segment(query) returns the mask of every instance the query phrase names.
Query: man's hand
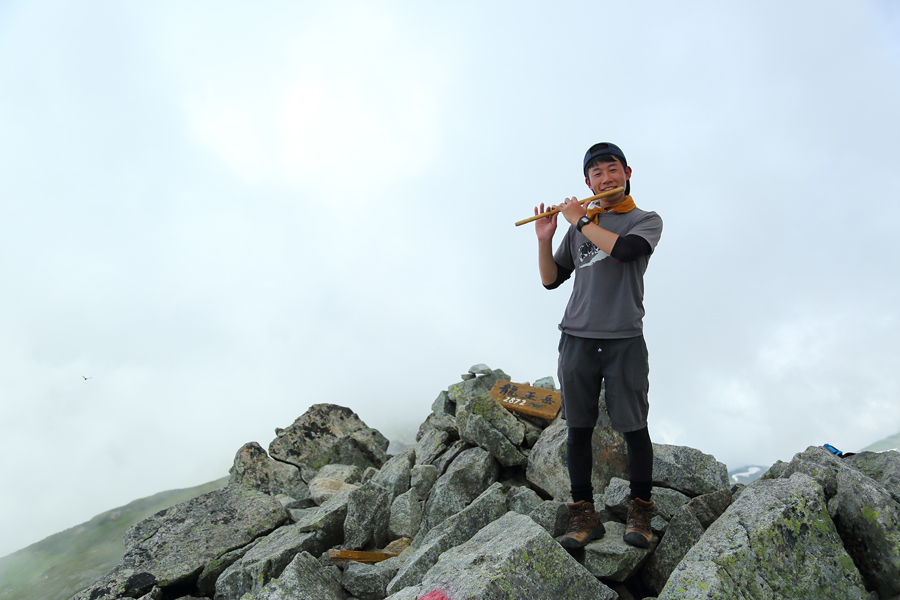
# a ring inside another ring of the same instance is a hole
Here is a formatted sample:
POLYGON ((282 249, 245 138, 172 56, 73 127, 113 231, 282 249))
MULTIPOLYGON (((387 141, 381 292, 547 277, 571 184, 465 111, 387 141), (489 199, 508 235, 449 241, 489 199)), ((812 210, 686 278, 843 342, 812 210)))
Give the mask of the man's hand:
MULTIPOLYGON (((535 220, 535 230, 539 241, 550 241, 554 236, 557 226, 558 213, 535 220)), ((540 207, 534 207, 534 214, 537 215, 551 209, 551 207, 546 208, 542 202, 540 207)))
POLYGON ((576 196, 571 198, 566 198, 564 202, 561 205, 554 207, 560 210, 564 217, 571 225, 575 225, 579 219, 587 214, 585 207, 578 202, 576 196))

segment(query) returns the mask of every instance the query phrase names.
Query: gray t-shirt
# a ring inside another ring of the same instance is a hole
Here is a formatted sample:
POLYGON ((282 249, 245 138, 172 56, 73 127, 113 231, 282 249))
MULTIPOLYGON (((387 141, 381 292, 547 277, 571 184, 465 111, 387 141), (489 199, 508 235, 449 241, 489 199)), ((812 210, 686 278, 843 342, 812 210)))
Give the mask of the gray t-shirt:
MULTIPOLYGON (((648 265, 650 256, 642 256, 631 262, 619 262, 600 250, 573 226, 569 227, 553 258, 561 266, 574 272, 574 287, 559 328, 565 333, 579 337, 603 339, 635 337, 642 334, 642 319, 645 313, 643 305, 644 284, 643 277, 648 265)), ((604 213, 599 216, 599 226, 621 236, 634 234, 644 238, 654 250, 662 233, 662 220, 657 213, 645 211, 636 208, 626 213, 604 213)))

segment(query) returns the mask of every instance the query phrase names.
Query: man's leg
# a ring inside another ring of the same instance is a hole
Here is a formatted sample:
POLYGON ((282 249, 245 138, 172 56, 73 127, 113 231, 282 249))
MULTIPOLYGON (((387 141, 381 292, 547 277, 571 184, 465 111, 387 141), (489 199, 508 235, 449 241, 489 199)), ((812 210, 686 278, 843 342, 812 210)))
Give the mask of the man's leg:
POLYGON ((646 502, 651 501, 653 449, 647 426, 639 430, 623 433, 627 448, 628 463, 630 484, 630 495, 631 499, 638 498, 646 502))
POLYGON ((606 382, 606 405, 613 427, 622 433, 627 447, 631 493, 624 540, 631 545, 643 548, 649 547, 652 539, 650 520, 654 506, 651 499, 653 450, 647 427, 649 375, 648 353, 642 335, 634 338, 603 341, 603 371, 606 382))
POLYGON ((573 502, 569 504, 570 514, 568 531, 559 542, 566 548, 580 548, 603 535, 605 530, 593 506, 593 492, 591 478, 593 460, 591 442, 593 430, 597 420, 601 380, 598 356, 599 348, 598 341, 562 334, 559 347, 560 353, 558 375, 562 391, 564 416, 568 426, 567 448, 566 457, 573 502))

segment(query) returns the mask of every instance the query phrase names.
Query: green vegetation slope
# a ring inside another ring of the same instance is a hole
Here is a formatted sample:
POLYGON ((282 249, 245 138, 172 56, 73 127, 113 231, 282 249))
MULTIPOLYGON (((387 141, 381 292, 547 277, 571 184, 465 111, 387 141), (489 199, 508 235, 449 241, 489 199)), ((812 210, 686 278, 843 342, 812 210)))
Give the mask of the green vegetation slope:
POLYGON ((898 433, 889 437, 879 441, 866 447, 861 451, 867 451, 878 452, 900 448, 900 433, 898 433))
POLYGON ((228 482, 228 477, 196 487, 162 492, 143 499, 136 500, 122 507, 105 512, 82 524, 54 535, 0 559, 0 600, 66 600, 95 581, 119 563, 124 553, 123 535, 130 526, 155 513, 197 496, 222 487, 228 482))

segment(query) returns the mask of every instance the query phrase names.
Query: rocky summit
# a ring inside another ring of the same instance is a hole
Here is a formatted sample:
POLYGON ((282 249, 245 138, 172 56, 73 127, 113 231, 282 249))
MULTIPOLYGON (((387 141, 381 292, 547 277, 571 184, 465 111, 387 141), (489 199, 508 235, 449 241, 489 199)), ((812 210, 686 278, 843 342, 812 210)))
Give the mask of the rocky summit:
MULTIPOLYGON (((146 600, 452 600, 813 599, 900 599, 900 454, 894 451, 840 457, 814 446, 775 466, 752 484, 730 486, 725 465, 693 448, 654 444, 653 539, 647 550, 622 543, 628 496, 626 445, 602 418, 594 433, 595 506, 604 521, 606 535, 570 553, 556 541, 565 531, 569 497, 565 423, 509 411, 488 394, 496 381, 510 379, 504 372, 476 364, 460 381, 439 394, 413 445, 390 457, 387 440, 346 407, 316 404, 287 428, 278 430, 267 451, 254 441, 237 450, 228 486, 153 515, 131 528, 125 536, 126 552, 121 563, 72 600, 135 598, 146 600)), ((553 390, 553 379, 544 378, 533 385, 553 390)))

